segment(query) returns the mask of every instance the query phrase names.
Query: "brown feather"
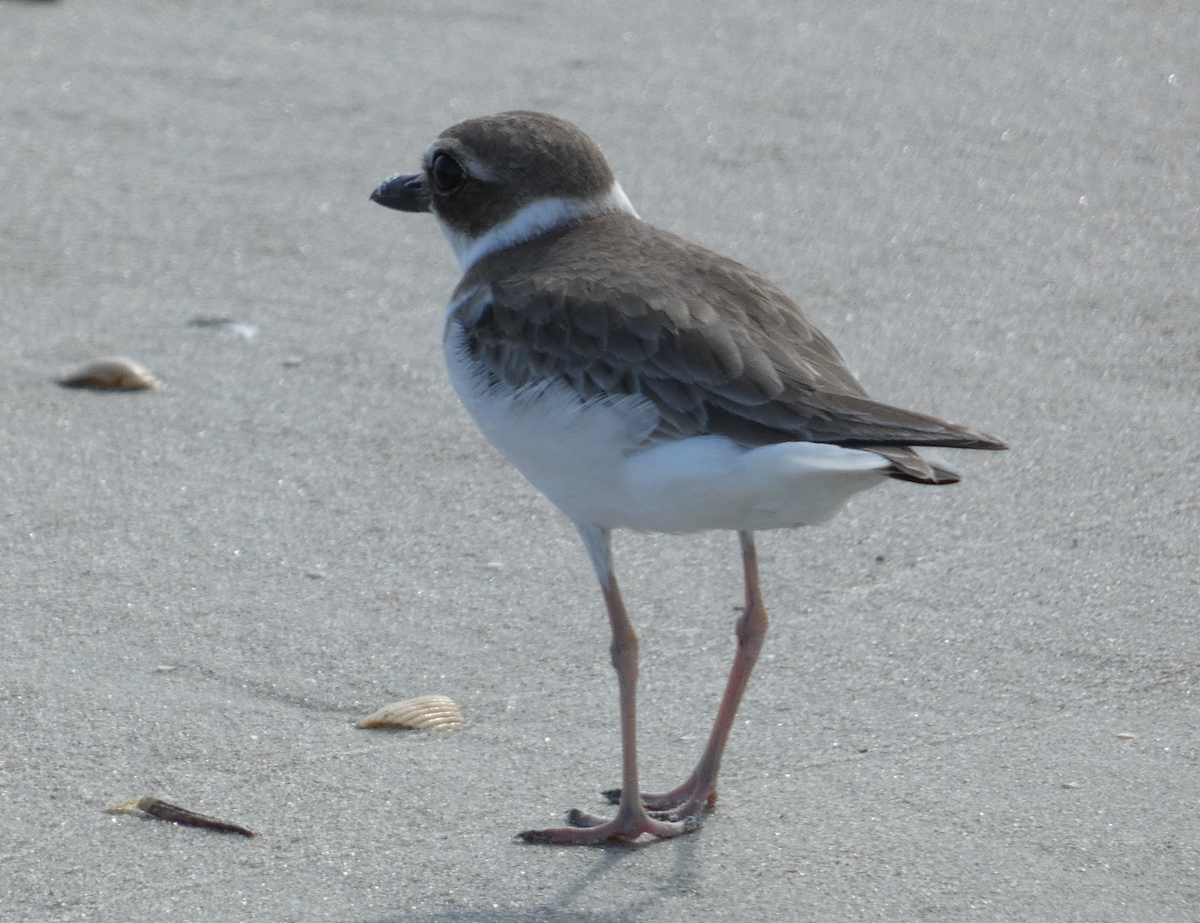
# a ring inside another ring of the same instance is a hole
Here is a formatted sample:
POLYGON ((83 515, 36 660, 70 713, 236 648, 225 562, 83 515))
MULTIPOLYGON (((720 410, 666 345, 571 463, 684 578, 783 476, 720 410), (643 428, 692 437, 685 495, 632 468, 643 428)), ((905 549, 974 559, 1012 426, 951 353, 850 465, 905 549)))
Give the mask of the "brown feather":
POLYGON ((855 380, 838 351, 796 303, 758 272, 620 212, 580 221, 484 257, 469 270, 454 293, 455 317, 467 329, 469 346, 497 379, 518 387, 552 377, 568 381, 586 398, 615 393, 639 393, 655 403, 663 419, 654 438, 671 440, 718 433, 750 447, 799 440, 873 450, 893 463, 893 476, 923 483, 952 483, 958 475, 920 459, 911 445, 1000 450, 1007 446, 994 436, 872 400, 855 380))

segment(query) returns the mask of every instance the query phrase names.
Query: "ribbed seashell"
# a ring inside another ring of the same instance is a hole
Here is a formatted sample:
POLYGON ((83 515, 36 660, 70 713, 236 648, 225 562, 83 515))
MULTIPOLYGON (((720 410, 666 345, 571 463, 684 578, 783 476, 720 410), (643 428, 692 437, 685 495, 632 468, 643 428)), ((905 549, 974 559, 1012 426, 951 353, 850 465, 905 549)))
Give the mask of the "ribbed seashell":
POLYGON ((463 724, 463 716, 451 698, 436 696, 421 696, 391 703, 358 722, 360 728, 374 728, 397 727, 424 730, 446 731, 463 724))
POLYGON ((139 364, 123 357, 111 357, 88 362, 60 380, 59 384, 66 387, 102 390, 146 390, 156 388, 159 384, 158 380, 139 364))

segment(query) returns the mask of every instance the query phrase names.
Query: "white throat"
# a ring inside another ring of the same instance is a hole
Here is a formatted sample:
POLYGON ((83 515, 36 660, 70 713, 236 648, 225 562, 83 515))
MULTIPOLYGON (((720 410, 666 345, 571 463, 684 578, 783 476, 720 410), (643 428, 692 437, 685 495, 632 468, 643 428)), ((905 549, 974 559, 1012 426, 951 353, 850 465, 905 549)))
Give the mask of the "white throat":
POLYGON ((639 217, 619 184, 615 182, 603 198, 583 200, 579 199, 547 198, 530 203, 506 220, 478 237, 470 237, 448 226, 437 216, 439 225, 455 253, 464 275, 480 259, 490 254, 541 235, 560 226, 585 218, 617 212, 622 212, 639 217))

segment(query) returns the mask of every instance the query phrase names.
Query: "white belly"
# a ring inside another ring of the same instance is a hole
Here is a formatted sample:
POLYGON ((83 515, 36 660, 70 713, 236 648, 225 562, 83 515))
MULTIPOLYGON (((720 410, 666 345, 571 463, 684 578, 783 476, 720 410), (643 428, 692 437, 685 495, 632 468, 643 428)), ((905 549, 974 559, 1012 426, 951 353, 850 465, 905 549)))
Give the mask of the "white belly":
POLYGON ((671 443, 646 444, 659 419, 653 403, 636 395, 582 401, 573 389, 560 382, 514 390, 503 386, 488 388, 481 372, 470 363, 462 344, 462 327, 452 323, 447 330, 445 353, 451 381, 481 431, 515 467, 572 520, 602 527, 680 533, 717 529, 756 530, 815 524, 831 519, 853 494, 882 482, 889 463, 875 453, 816 443, 795 442, 747 449, 722 436, 702 436, 671 443))

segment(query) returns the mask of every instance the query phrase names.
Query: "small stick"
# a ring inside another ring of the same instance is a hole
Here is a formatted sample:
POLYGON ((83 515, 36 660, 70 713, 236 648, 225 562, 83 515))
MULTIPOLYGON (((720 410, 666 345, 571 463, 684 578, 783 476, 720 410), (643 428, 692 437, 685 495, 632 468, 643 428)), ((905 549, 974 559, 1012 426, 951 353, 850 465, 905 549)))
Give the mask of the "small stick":
POLYGON ((130 813, 137 810, 161 819, 184 825, 212 829, 221 832, 233 833, 248 837, 255 837, 255 833, 243 827, 225 822, 212 817, 197 813, 150 796, 143 796, 105 809, 107 813, 130 813))

